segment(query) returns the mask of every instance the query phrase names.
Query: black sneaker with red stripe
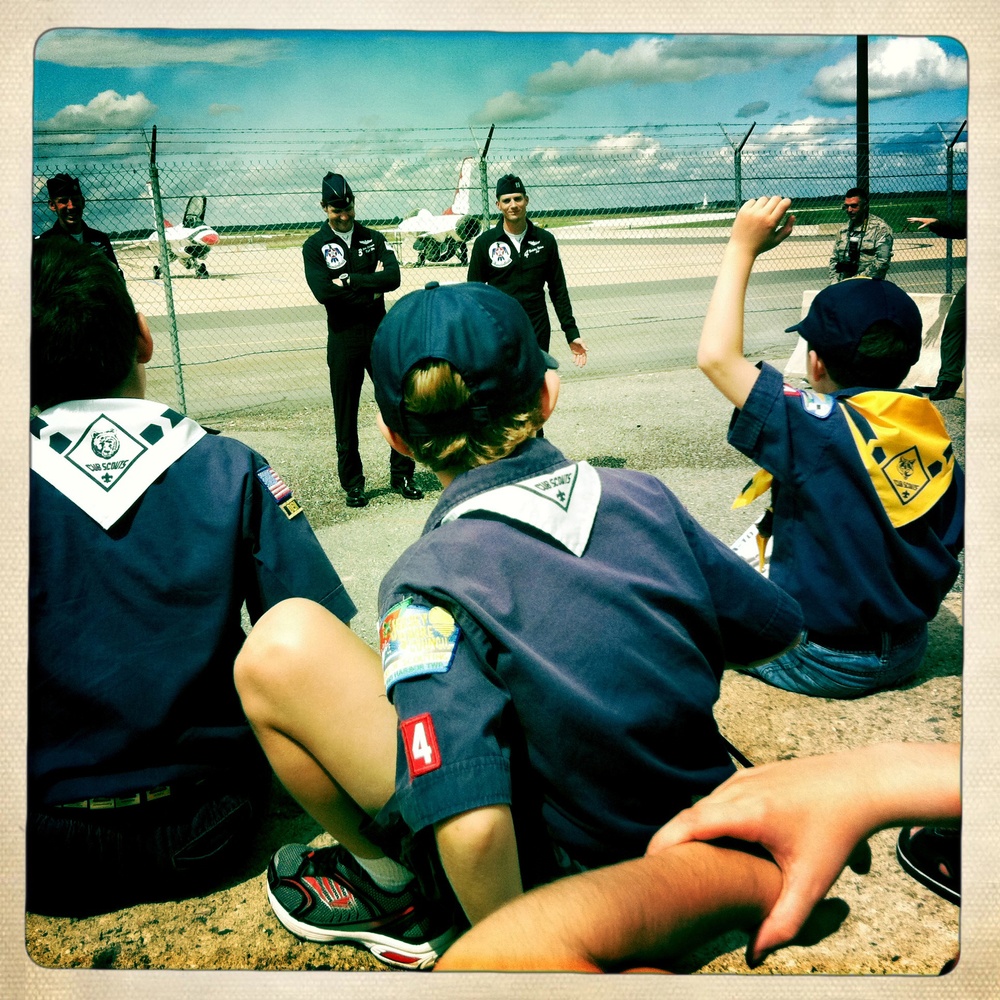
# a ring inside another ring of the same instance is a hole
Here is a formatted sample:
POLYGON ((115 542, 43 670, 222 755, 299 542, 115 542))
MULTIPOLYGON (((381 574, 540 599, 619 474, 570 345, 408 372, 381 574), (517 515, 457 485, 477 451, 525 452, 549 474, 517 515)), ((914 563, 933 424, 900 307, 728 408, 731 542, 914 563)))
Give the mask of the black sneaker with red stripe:
POLYGON ((448 913, 437 914, 416 890, 413 882, 402 890, 393 892, 380 888, 358 864, 350 853, 339 845, 316 849, 302 844, 288 844, 275 853, 268 866, 268 899, 279 921, 296 936, 315 942, 348 941, 363 945, 379 960, 398 969, 429 969, 457 935, 448 913))

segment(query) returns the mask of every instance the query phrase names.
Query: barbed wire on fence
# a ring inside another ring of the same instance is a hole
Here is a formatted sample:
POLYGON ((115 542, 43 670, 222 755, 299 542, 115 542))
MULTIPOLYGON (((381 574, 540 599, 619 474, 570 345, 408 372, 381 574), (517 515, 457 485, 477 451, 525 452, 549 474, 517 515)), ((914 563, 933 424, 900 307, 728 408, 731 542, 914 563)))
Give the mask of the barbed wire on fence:
MULTIPOLYGON (((796 235, 761 261, 748 298, 747 349, 757 356, 788 356, 795 338, 783 331, 799 317, 803 292, 825 285, 827 261, 842 218, 841 198, 857 177, 856 140, 850 122, 744 123, 635 125, 580 128, 498 127, 491 138, 484 185, 479 167, 486 129, 274 130, 191 129, 159 131, 156 169, 161 211, 154 212, 147 134, 108 139, 102 132, 36 133, 33 234, 52 225, 44 181, 59 171, 79 177, 87 202, 87 224, 110 233, 131 294, 164 347, 150 367, 151 392, 199 417, 327 397, 325 315, 304 284, 300 244, 325 221, 319 202, 320 180, 329 169, 346 174, 356 194, 358 218, 385 231, 402 263, 403 283, 386 303, 429 280, 462 281, 468 240, 452 230, 449 244, 406 231, 421 209, 439 217, 454 204, 462 160, 475 160, 465 211, 483 227, 496 223, 492 185, 503 172, 518 173, 528 188, 531 218, 557 235, 578 322, 592 354, 587 369, 566 371, 565 378, 578 378, 688 366, 732 216, 741 197, 780 192, 795 199, 796 235), (192 266, 161 252, 154 232, 184 223, 192 195, 202 199, 205 223, 219 238, 192 266)), ((870 130, 868 163, 873 208, 897 233, 890 276, 910 292, 946 292, 965 279, 965 241, 950 243, 906 223, 907 216, 963 215, 968 169, 967 146, 935 123, 893 123, 870 130)))

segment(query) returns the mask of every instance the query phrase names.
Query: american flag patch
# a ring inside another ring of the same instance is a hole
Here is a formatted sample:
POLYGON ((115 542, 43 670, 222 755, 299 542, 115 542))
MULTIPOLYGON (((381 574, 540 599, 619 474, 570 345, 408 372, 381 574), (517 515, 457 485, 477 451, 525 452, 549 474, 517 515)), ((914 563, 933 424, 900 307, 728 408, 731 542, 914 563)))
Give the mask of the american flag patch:
POLYGON ((269 466, 257 470, 257 476, 266 489, 271 493, 277 503, 280 505, 292 497, 292 491, 276 472, 269 466))

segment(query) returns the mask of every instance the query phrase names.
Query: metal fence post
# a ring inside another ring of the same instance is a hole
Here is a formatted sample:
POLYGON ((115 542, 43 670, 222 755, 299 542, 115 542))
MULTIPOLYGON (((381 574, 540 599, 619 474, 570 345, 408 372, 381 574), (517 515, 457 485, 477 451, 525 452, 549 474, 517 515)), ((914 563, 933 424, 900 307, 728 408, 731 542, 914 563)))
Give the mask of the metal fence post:
POLYGON ((743 202, 742 193, 742 150, 756 125, 755 121, 750 127, 739 144, 734 143, 729 137, 725 129, 720 122, 719 126, 734 149, 734 174, 735 196, 734 209, 738 212, 743 202))
POLYGON ((482 204, 481 224, 484 232, 490 227, 491 215, 489 208, 489 190, 487 166, 487 156, 494 130, 496 124, 491 124, 485 144, 480 155, 480 176, 482 204))
MULTIPOLYGON (((953 202, 954 184, 953 171, 954 147, 966 127, 967 119, 962 124, 955 136, 948 144, 946 150, 946 212, 949 223, 953 217, 953 202)), ((945 289, 946 293, 951 293, 952 289, 953 254, 952 239, 948 238, 946 244, 945 281, 946 285, 945 289)))
POLYGON ((179 337, 175 311, 168 250, 165 233, 156 159, 156 126, 153 126, 149 169, 150 185, 155 217, 161 273, 164 284, 165 297, 177 394, 180 412, 186 413, 186 405, 183 372, 179 343, 179 337))

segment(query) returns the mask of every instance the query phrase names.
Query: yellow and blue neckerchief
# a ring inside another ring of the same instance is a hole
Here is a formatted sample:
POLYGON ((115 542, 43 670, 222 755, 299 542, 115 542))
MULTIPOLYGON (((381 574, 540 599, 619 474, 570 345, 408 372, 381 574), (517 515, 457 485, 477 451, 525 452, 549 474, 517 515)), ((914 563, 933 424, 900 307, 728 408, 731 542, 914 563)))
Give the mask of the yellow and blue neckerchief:
MULTIPOLYGON (((948 490, 953 478, 955 463, 953 446, 939 411, 924 397, 898 391, 870 390, 836 402, 846 418, 853 440, 881 503, 894 527, 899 528, 926 514, 948 490)), ((733 504, 734 509, 745 506, 770 489, 773 476, 761 468, 747 483, 733 504)))

